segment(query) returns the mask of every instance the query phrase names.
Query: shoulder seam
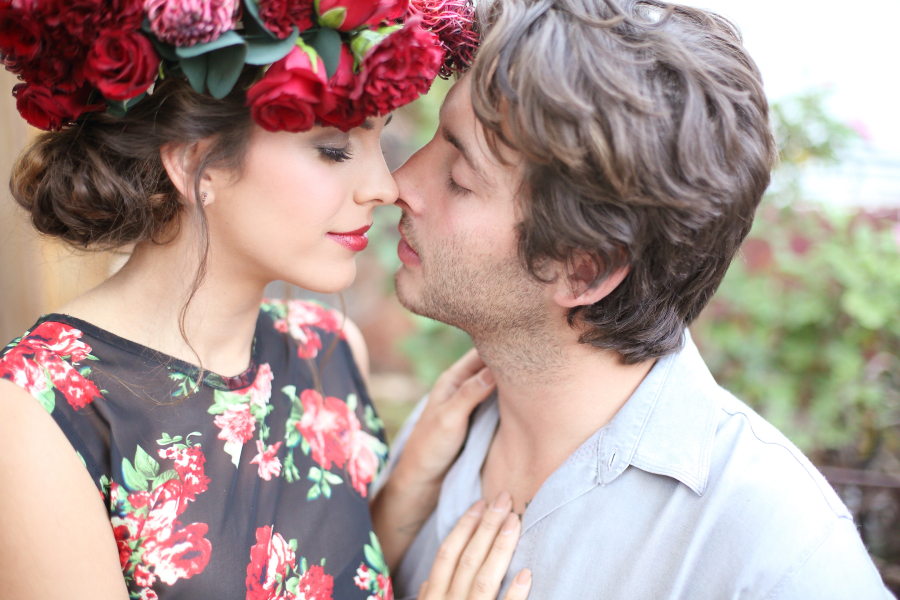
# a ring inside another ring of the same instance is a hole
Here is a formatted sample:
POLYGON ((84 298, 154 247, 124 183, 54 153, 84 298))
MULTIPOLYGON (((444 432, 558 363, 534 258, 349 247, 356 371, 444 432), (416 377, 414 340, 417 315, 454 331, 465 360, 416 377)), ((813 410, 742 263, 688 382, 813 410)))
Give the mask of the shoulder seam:
POLYGON ((732 412, 723 406, 722 411, 731 416, 739 416, 744 418, 752 434, 760 443, 781 448, 799 465, 810 478, 816 486, 825 502, 835 517, 842 518, 850 518, 848 514, 843 514, 837 510, 822 488, 821 484, 814 475, 817 474, 824 479, 824 477, 817 470, 815 474, 810 472, 808 466, 801 461, 790 448, 779 442, 765 440, 758 435, 749 416, 744 411, 736 411, 732 412))

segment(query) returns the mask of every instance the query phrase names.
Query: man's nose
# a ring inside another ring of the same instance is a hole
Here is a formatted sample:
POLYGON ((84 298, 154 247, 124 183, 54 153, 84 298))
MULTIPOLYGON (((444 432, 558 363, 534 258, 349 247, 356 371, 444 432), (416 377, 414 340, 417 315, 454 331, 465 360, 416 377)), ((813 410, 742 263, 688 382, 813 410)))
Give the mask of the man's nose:
POLYGON ((404 164, 392 173, 398 190, 401 207, 406 211, 418 214, 424 207, 422 182, 428 180, 423 170, 425 163, 425 148, 422 148, 411 156, 404 164))

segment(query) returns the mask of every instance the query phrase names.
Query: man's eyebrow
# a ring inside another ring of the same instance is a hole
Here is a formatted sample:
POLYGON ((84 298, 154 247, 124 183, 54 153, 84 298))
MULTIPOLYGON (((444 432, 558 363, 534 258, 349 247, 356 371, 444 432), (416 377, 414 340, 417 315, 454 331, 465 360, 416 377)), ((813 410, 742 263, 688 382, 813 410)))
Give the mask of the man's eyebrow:
POLYGON ((441 124, 441 132, 443 139, 459 151, 470 168, 474 171, 476 175, 483 183, 487 183, 488 179, 484 171, 478 163, 474 160, 468 147, 460 141, 460 139, 446 128, 447 127, 441 124))

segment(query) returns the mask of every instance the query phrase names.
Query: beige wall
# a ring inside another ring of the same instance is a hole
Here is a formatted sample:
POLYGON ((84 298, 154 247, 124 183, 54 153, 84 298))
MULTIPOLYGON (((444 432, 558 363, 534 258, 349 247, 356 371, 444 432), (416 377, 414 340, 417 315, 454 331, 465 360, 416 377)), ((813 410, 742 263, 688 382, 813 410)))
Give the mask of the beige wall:
POLYGON ((106 277, 109 266, 108 256, 77 253, 52 240, 37 236, 22 210, 16 205, 9 192, 7 184, 14 160, 35 131, 26 124, 17 113, 11 91, 16 82, 15 77, 0 68, 0 187, 0 349, 13 338, 22 334, 41 314, 53 311, 83 290, 93 286, 106 277))

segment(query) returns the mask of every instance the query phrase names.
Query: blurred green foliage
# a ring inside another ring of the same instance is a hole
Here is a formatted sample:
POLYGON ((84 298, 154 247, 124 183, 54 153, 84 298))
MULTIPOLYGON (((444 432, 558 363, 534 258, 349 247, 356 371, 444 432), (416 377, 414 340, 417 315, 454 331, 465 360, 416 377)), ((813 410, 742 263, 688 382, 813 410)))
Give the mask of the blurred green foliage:
MULTIPOLYGON (((691 330, 718 382, 759 411, 804 450, 823 460, 837 460, 828 453, 839 452, 838 462, 859 462, 870 456, 880 442, 897 451, 900 420, 900 256, 898 216, 832 211, 805 198, 801 178, 808 167, 839 162, 842 151, 855 142, 856 132, 828 114, 826 90, 814 90, 771 105, 772 126, 779 144, 780 159, 769 193, 765 197, 748 240, 707 310, 691 330)), ((417 331, 399 342, 422 383, 430 386, 438 374, 472 345, 467 334, 428 319, 416 318, 417 331)), ((433 134, 446 85, 412 107, 426 142, 433 134)))

